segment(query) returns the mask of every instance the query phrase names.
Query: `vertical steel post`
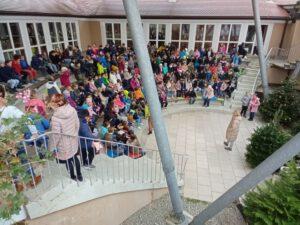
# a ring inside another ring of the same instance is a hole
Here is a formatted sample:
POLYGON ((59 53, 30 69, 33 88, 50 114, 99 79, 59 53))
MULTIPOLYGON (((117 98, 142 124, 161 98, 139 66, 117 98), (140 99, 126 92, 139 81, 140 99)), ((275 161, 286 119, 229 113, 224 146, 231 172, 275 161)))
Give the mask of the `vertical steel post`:
POLYGON ((123 0, 123 4, 125 9, 130 30, 132 35, 134 50, 136 54, 141 74, 146 97, 148 103, 150 108, 151 116, 153 122, 156 140, 160 155, 164 171, 166 178, 173 209, 175 215, 180 221, 184 220, 183 209, 182 201, 180 195, 175 172, 174 163, 171 152, 167 133, 161 110, 161 106, 159 101, 155 83, 152 69, 149 56, 140 14, 138 8, 136 0, 123 0))
POLYGON ((259 5, 257 0, 252 0, 252 5, 255 23, 256 34, 257 44, 258 55, 259 59, 260 67, 260 72, 262 80, 263 90, 265 98, 268 97, 269 93, 269 89, 267 73, 266 61, 263 48, 263 40, 262 36, 261 23, 259 9, 259 5))
POLYGON ((155 135, 167 183, 171 200, 174 213, 178 220, 183 221, 184 219, 183 210, 183 206, 178 187, 177 180, 175 172, 174 163, 171 152, 170 148, 167 134, 161 111, 161 106, 159 101, 153 74, 152 68, 144 35, 141 19, 136 0, 123 0, 123 3, 127 17, 128 22, 131 32, 133 40, 134 48, 137 58, 139 67, 141 71, 141 75, 147 101, 149 105, 154 127, 155 135))

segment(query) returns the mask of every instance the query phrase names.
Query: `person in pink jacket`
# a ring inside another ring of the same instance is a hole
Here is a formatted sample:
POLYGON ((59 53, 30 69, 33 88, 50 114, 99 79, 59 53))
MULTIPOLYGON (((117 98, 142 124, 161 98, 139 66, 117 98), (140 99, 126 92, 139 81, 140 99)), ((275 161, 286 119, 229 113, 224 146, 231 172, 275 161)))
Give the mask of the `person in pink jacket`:
POLYGON ((250 116, 248 120, 251 121, 253 121, 254 118, 256 113, 257 113, 258 109, 260 105, 260 100, 257 96, 256 93, 254 93, 250 101, 249 106, 250 116))
POLYGON ((29 101, 25 103, 25 109, 30 108, 32 106, 36 106, 36 107, 38 111, 37 113, 44 117, 46 117, 46 106, 43 100, 39 99, 37 96, 37 94, 35 90, 31 90, 30 97, 29 101))
POLYGON ((206 84, 205 87, 203 95, 204 101, 203 106, 205 107, 209 107, 210 101, 214 96, 214 90, 211 85, 206 84))
POLYGON ((71 86, 70 75, 70 70, 66 67, 62 67, 61 72, 60 79, 61 85, 65 87, 66 88, 70 86, 71 86))
POLYGON ((51 97, 49 105, 54 111, 52 118, 51 125, 51 129, 52 133, 49 136, 49 150, 53 151, 59 163, 65 163, 66 167, 69 172, 71 179, 78 181, 84 181, 81 173, 80 162, 77 156, 78 148, 79 148, 78 139, 79 128, 80 126, 79 119, 76 110, 71 106, 67 102, 67 101, 62 94, 56 94, 51 97), (76 174, 75 176, 74 167, 76 168, 76 174))

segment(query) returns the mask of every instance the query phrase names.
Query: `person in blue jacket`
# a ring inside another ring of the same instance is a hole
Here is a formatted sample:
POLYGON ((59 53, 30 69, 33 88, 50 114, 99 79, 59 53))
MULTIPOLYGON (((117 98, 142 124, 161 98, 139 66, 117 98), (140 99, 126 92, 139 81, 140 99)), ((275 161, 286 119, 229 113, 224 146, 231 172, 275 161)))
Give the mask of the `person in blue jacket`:
POLYGON ((93 139, 97 139, 97 137, 93 135, 93 134, 89 126, 90 117, 89 112, 89 111, 85 109, 81 109, 78 114, 79 115, 80 123, 79 133, 80 139, 80 149, 81 151, 83 164, 84 168, 89 169, 95 168, 95 167, 92 163, 95 155, 93 147, 93 140, 90 140, 93 139), (87 138, 91 138, 91 139, 85 139, 87 138))
POLYGON ((240 64, 241 60, 238 54, 239 53, 235 53, 233 57, 232 58, 232 62, 236 68, 239 64, 240 64))
MULTIPOLYGON (((31 145, 35 145, 37 148, 39 155, 41 159, 45 157, 45 151, 42 151, 41 146, 42 148, 43 144, 46 150, 48 147, 48 137, 44 136, 42 136, 50 127, 50 122, 44 117, 38 114, 35 106, 28 106, 26 110, 29 115, 28 117, 28 121, 27 128, 24 134, 25 142, 26 144, 31 145), (27 141, 25 140, 30 140, 28 139, 35 139, 35 141, 27 141)), ((25 149, 21 149, 21 151, 23 150, 25 149)))

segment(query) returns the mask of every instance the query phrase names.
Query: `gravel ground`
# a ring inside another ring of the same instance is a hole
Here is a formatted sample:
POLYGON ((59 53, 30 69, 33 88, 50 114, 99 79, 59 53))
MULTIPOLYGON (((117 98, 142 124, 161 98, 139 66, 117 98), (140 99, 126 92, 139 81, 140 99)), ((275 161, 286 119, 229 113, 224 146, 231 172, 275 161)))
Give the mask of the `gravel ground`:
MULTIPOLYGON (((165 218, 168 216, 172 209, 170 200, 169 195, 165 195, 162 197, 154 201, 140 210, 135 213, 120 225, 166 225, 165 218)), ((230 206, 224 209, 223 211, 206 223, 206 225, 246 225, 242 216, 239 211, 234 205, 230 205, 230 206)), ((184 198, 184 210, 190 214, 194 216, 203 210, 208 204, 208 203, 192 199, 184 198)))

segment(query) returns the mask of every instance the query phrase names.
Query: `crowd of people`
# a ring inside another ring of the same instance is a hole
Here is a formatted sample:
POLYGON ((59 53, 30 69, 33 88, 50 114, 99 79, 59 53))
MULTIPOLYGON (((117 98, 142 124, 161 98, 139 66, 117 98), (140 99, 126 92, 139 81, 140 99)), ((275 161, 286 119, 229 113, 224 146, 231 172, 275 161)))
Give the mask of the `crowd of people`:
MULTIPOLYGON (((96 154, 104 148, 103 143, 96 141, 100 139, 107 141, 105 146, 107 154, 111 157, 117 157, 124 154, 133 158, 139 158, 145 154, 140 145, 134 129, 140 129, 144 118, 148 121, 148 134, 150 135, 153 129, 149 107, 145 98, 139 69, 134 51, 123 44, 119 47, 112 44, 98 47, 94 44, 89 46, 84 54, 76 47, 68 47, 63 51, 56 49, 46 53, 33 55, 30 67, 23 56, 16 55, 12 61, 8 60, 0 66, 0 80, 7 83, 10 89, 14 90, 27 82, 35 82, 38 70, 42 73, 48 73, 48 81, 45 86, 47 90, 47 98, 41 99, 34 90, 29 92, 25 102, 25 109, 35 128, 30 127, 24 136, 27 140, 45 133, 48 129, 52 131, 52 135, 47 138, 48 149, 53 151, 59 163, 65 163, 72 179, 82 181, 81 167, 78 157, 79 155, 85 169, 94 169, 93 160, 96 154), (54 79, 59 73, 60 85, 54 79), (79 143, 77 136, 81 137, 79 143), (37 114, 39 119, 35 119, 37 114), (62 137, 60 133, 66 135, 62 137)), ((180 98, 186 99, 190 104, 194 104, 198 96, 202 96, 204 106, 208 107, 213 99, 221 97, 229 97, 237 86, 239 67, 241 59, 237 51, 228 56, 212 50, 203 48, 190 51, 186 49, 179 49, 172 45, 168 45, 157 48, 153 45, 149 45, 148 48, 160 103, 162 108, 167 107, 169 100, 176 101, 180 98)), ((5 106, 4 101, 0 105, 2 115, 19 118, 23 113, 19 110, 15 110, 16 114, 12 113, 12 108, 5 106)), ((0 98, 4 98, 5 92, 1 89, 0 98)), ((19 155, 25 150, 20 149, 19 155)))

